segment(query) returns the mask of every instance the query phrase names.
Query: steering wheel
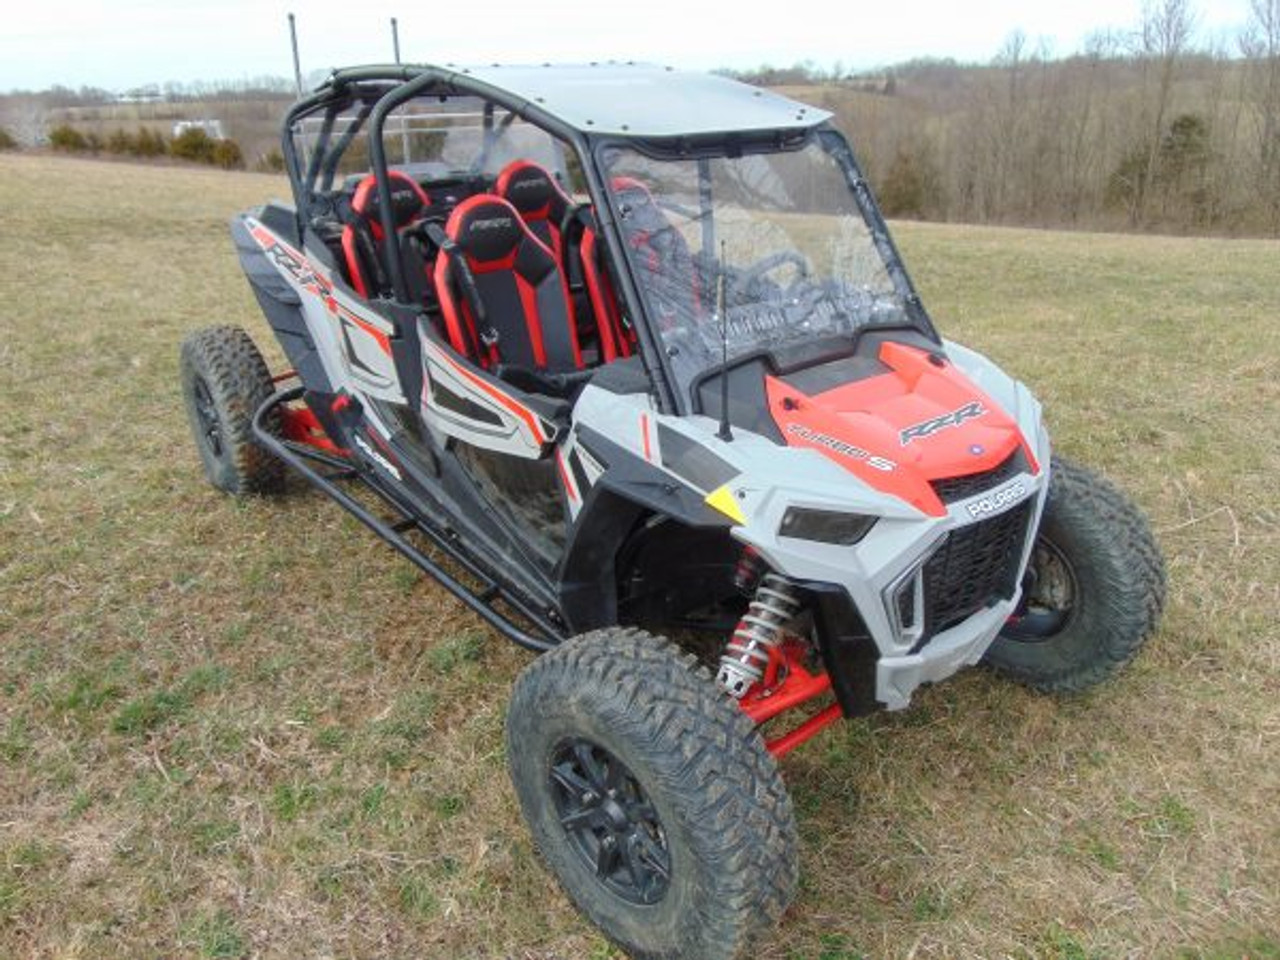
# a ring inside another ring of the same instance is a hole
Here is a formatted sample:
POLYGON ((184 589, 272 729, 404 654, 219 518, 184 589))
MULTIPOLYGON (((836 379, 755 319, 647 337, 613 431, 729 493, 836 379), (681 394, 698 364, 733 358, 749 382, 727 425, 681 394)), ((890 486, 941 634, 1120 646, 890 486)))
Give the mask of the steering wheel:
POLYGON ((811 276, 811 268, 808 260, 798 252, 789 250, 779 252, 766 256, 750 266, 742 269, 741 283, 748 289, 761 282, 768 274, 781 267, 792 266, 798 271, 791 285, 793 286, 811 276))

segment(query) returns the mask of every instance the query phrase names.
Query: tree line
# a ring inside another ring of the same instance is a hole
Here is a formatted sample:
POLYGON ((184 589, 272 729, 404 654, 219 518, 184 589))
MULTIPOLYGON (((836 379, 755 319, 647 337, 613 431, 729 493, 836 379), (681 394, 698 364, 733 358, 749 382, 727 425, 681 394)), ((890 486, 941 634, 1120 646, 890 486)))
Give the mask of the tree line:
MULTIPOLYGON (((935 59, 917 60, 870 73, 854 74, 838 62, 826 70, 813 63, 725 72, 753 83, 776 87, 829 110, 851 140, 889 216, 957 221, 1065 227, 1280 236, 1280 0, 1250 0, 1248 22, 1234 38, 1203 39, 1194 0, 1149 0, 1132 30, 1096 32, 1075 54, 1058 58, 1020 33, 1011 34, 991 63, 978 65, 935 59)), ((59 88, 0 96, 0 149, 46 142, 51 127, 60 122, 81 130, 83 147, 65 130, 63 149, 133 153, 153 149, 139 134, 136 145, 86 130, 75 111, 119 101, 105 90, 59 88)), ((138 95, 160 94, 165 103, 215 99, 226 101, 221 110, 259 166, 278 167, 274 127, 291 85, 281 78, 260 77, 233 82, 156 85, 138 95)), ((234 166, 228 157, 211 162, 234 166)))
POLYGON ((1201 42, 1193 0, 1152 0, 1133 31, 1096 33, 1078 54, 1057 59, 1019 33, 1012 34, 989 65, 965 65, 947 60, 919 60, 873 74, 851 75, 838 66, 825 71, 810 64, 736 72, 740 78, 782 88, 830 110, 855 147, 888 215, 967 222, 1280 236, 1280 0, 1251 0, 1249 23, 1232 41, 1201 42))
POLYGON ((36 99, 47 109, 98 106, 119 102, 140 101, 184 102, 193 101, 205 102, 222 100, 233 101, 265 99, 292 99, 296 92, 294 81, 274 75, 263 75, 253 77, 225 80, 170 81, 143 85, 125 90, 115 91, 89 85, 74 88, 59 84, 40 90, 14 89, 0 95, 7 98, 36 99))

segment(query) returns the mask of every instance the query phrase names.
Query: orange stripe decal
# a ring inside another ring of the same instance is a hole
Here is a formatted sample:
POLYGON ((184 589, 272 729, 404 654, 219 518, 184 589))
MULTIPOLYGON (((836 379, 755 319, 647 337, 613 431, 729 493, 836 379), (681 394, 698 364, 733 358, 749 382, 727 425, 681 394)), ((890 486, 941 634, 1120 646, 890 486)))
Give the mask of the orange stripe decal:
POLYGON ((649 418, 647 414, 641 414, 641 430, 643 446, 643 454, 646 461, 652 462, 652 455, 649 428, 649 418))
POLYGON ((439 355, 445 360, 461 375, 523 421, 528 426, 536 441, 541 444, 547 442, 547 437, 535 415, 512 398, 491 386, 442 353, 439 355))
POLYGON ((557 447, 556 454, 556 460, 560 475, 570 499, 576 502, 580 499, 579 495, 575 488, 570 475, 566 467, 561 451, 557 447))
POLYGON ((388 335, 380 330, 364 319, 345 309, 341 309, 342 316, 351 321, 376 340, 379 346, 386 355, 391 356, 391 348, 388 335))

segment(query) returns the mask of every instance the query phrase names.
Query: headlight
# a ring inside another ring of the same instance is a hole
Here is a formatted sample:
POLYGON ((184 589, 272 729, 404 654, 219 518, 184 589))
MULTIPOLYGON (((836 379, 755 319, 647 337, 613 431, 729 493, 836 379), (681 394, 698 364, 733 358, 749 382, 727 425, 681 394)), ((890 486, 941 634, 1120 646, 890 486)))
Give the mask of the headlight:
POLYGON ((791 507, 787 509, 778 531, 781 536, 847 546, 860 542, 875 523, 875 518, 856 514, 791 507))

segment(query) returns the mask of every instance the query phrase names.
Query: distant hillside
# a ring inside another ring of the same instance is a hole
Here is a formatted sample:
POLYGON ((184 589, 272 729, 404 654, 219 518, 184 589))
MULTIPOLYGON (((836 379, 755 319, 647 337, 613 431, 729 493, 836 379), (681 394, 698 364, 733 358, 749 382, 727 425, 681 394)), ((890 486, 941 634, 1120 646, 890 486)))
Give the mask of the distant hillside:
POLYGON ((850 140, 889 215, 968 222, 1207 233, 1280 235, 1280 0, 1260 0, 1277 6, 1277 33, 1269 54, 1238 58, 1176 51, 1141 56, 1106 50, 1054 61, 1013 49, 990 65, 968 66, 945 62, 901 66, 875 77, 769 84, 771 89, 829 110, 850 140))
POLYGON ((294 98, 290 85, 267 77, 256 83, 199 84, 146 88, 117 95, 107 91, 88 88, 76 91, 58 87, 42 91, 21 91, 0 95, 0 126, 21 146, 45 145, 51 132, 66 126, 105 145, 114 134, 136 135, 141 129, 171 140, 177 124, 192 121, 212 121, 210 129, 220 129, 222 135, 237 142, 249 167, 260 166, 279 148, 280 121, 294 98))
MULTIPOLYGON (((919 60, 860 75, 809 64, 726 73, 828 109, 851 141, 886 211, 891 216, 965 222, 1195 233, 1280 235, 1280 0, 1250 0, 1251 22, 1228 46, 1219 38, 1213 51, 1197 45, 1192 0, 1152 0, 1133 33, 1095 35, 1084 53, 1053 59, 1014 33, 991 64, 967 65, 948 60, 919 60)), ((136 132, 140 127, 171 137, 176 122, 211 120, 239 145, 248 167, 278 163, 278 124, 292 96, 286 81, 261 78, 245 86, 209 84, 139 91, 125 103, 105 91, 55 90, 0 96, 0 144, 7 134, 20 145, 42 142, 61 123, 105 143, 114 131, 136 132)))

